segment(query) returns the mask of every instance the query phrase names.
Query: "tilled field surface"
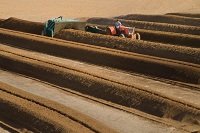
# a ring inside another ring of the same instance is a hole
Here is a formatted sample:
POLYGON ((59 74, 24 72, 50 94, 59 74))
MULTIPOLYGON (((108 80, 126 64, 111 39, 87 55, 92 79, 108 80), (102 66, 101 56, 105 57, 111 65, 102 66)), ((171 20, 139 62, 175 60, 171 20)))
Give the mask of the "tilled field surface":
POLYGON ((195 26, 199 26, 200 20, 199 18, 190 18, 182 16, 165 15, 148 15, 132 14, 128 14, 130 15, 126 15, 117 17, 114 18, 120 19, 131 20, 146 21, 153 22, 166 23, 175 24, 186 25, 195 26))
POLYGON ((200 18, 200 14, 196 13, 197 14, 191 13, 168 13, 165 15, 171 15, 180 16, 194 18, 200 18))
POLYGON ((23 127, 24 127, 28 128, 25 130, 28 130, 36 132, 81 132, 79 133, 86 132, 115 132, 110 129, 106 127, 92 119, 72 109, 65 107, 62 105, 54 102, 26 92, 18 89, 7 84, 0 82, 1 88, 1 106, 1 118, 15 127, 19 128, 18 130, 20 131, 19 129, 23 129, 24 131, 23 127))
MULTIPOLYGON (((127 26, 134 27, 141 29, 153 30, 160 31, 171 32, 187 34, 198 35, 200 35, 200 27, 198 26, 191 26, 183 25, 173 24, 163 23, 153 22, 143 21, 131 20, 127 20, 119 19, 123 24, 127 26)), ((116 20, 117 19, 107 18, 91 18, 87 20, 90 23, 108 25, 113 25, 116 20)))
MULTIPOLYGON (((134 14, 118 17, 124 25, 136 27, 136 31, 140 33, 142 40, 139 41, 91 33, 70 29, 64 29, 53 38, 44 37, 40 35, 43 29, 43 23, 33 22, 12 18, 5 20, 0 20, 0 65, 1 69, 21 74, 30 78, 34 78, 58 86, 63 87, 84 95, 108 102, 110 106, 115 107, 112 104, 120 105, 121 108, 127 111, 133 109, 141 112, 144 119, 149 119, 172 126, 182 132, 191 132, 200 130, 200 105, 199 101, 200 79, 200 51, 199 47, 200 37, 199 39, 200 31, 198 14, 178 14, 177 13, 164 15, 142 15, 134 14)), ((4 110, 0 117, 2 122, 15 127, 22 127, 17 129, 25 128, 24 130, 39 132, 111 132, 120 131, 115 128, 110 128, 99 120, 91 118, 86 113, 82 114, 78 110, 74 110, 64 107, 48 99, 43 98, 44 102, 38 97, 29 93, 23 96, 15 93, 17 88, 1 83, 1 99, 0 104, 4 110), (18 125, 13 126, 10 121, 21 121, 18 125), (16 117, 10 117, 13 119, 8 119, 8 115, 12 116, 16 116, 15 110, 19 110, 16 117), (24 112, 25 116, 21 117, 24 112), (27 124, 28 123, 33 123, 33 125, 27 124)), ((91 18, 87 20, 92 25, 97 24, 103 28, 114 23, 115 19, 111 18, 91 18)))

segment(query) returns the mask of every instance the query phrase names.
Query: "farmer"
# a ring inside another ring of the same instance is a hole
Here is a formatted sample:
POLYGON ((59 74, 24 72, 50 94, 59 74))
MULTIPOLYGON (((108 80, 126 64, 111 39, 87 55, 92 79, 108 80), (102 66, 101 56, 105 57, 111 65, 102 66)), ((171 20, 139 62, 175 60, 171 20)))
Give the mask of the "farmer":
POLYGON ((121 33, 120 28, 122 25, 122 23, 117 19, 116 23, 115 21, 115 26, 117 34, 120 35, 121 33))

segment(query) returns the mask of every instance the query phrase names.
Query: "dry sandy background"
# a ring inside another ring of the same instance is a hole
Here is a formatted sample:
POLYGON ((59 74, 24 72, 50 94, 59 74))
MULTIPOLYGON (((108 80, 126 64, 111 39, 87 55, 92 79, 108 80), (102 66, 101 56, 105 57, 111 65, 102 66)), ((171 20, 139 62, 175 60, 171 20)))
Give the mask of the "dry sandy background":
POLYGON ((108 17, 134 13, 147 14, 162 14, 172 12, 191 12, 200 13, 200 0, 0 0, 0 18, 16 17, 18 18, 31 20, 36 21, 44 21, 50 18, 59 16, 63 16, 68 18, 85 17, 95 16, 100 17, 108 17))

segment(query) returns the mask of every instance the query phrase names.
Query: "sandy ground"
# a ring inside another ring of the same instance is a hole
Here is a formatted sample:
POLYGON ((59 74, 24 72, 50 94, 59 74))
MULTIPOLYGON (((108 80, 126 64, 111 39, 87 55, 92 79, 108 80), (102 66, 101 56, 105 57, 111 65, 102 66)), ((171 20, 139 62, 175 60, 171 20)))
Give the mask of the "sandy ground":
POLYGON ((185 12, 200 13, 200 0, 166 0, 168 1, 160 0, 127 0, 123 1, 119 0, 19 0, 15 1, 11 0, 0 0, 0 18, 4 18, 13 17, 35 21, 45 21, 50 18, 59 16, 63 16, 68 18, 85 17, 108 17, 134 13, 147 14, 161 14, 173 12, 185 12))

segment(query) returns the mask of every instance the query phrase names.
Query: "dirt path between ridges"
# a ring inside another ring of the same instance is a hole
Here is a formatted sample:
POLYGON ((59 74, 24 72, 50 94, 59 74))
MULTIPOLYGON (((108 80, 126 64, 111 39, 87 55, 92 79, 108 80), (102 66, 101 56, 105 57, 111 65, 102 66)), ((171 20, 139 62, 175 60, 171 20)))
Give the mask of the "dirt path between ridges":
MULTIPOLYGON (((170 24, 154 22, 142 21, 132 20, 128 20, 118 19, 122 22, 121 23, 127 26, 134 27, 141 29, 152 30, 160 31, 171 32, 187 34, 198 35, 200 35, 200 27, 194 26, 190 26, 174 24, 170 24)), ((116 19, 108 18, 91 18, 86 21, 89 23, 103 25, 114 25, 116 19)))
MULTIPOLYGON (((65 106, 61 104, 56 102, 52 98, 47 99, 43 97, 45 90, 44 91, 41 89, 47 89, 47 86, 45 86, 39 90, 40 95, 34 95, 34 92, 28 93, 32 91, 24 91, 20 88, 16 88, 12 86, 2 82, 0 82, 0 87, 1 95, 0 95, 2 111, 0 117, 1 120, 6 122, 20 131, 24 129, 21 128, 26 128, 32 131, 37 132, 74 132, 95 132, 102 133, 106 132, 109 133, 111 132, 116 133, 113 129, 108 128, 108 127, 92 118, 87 115, 80 113, 80 111, 70 108, 70 106, 65 106), (23 102, 20 104, 18 103, 18 99, 23 102), (16 109, 19 110, 17 115, 15 112, 16 109), (16 115, 15 118, 12 118, 13 115, 16 115), (3 97, 7 94, 7 98, 3 97), (28 115, 23 117, 23 114, 28 115), (16 98, 17 102, 14 102, 16 98), (34 108, 38 106, 38 109, 34 108), (41 123, 37 123, 38 120, 41 123), (56 124, 53 126, 50 124, 56 124), (48 124, 51 125, 52 126, 48 126, 48 124), (8 113, 5 112, 8 111, 8 113)), ((22 78, 22 84, 26 84, 28 86, 24 86, 26 89, 31 88, 32 90, 37 89, 34 87, 39 87, 40 84, 35 86, 31 86, 34 82, 29 81, 28 83, 24 83, 22 78)), ((17 87, 21 87, 19 83, 15 82, 17 85, 17 87)), ((49 97, 52 97, 53 92, 49 97)), ((48 90, 46 93, 48 94, 48 90)), ((58 94, 57 97, 58 99, 58 94)))
MULTIPOLYGON (((194 92, 192 96, 196 102, 183 102, 183 99, 177 99, 177 93, 171 93, 167 96, 166 91, 159 91, 159 88, 165 84, 157 84, 157 85, 152 82, 147 82, 152 85, 150 88, 146 85, 147 88, 136 85, 130 84, 134 83, 134 78, 130 79, 129 75, 123 79, 128 78, 123 82, 129 82, 129 84, 120 82, 123 78, 120 76, 119 79, 115 79, 116 76, 110 76, 115 73, 109 73, 106 71, 95 70, 92 66, 91 69, 92 72, 97 72, 96 74, 86 71, 84 73, 84 67, 81 67, 81 64, 74 63, 71 67, 66 64, 70 63, 72 64, 74 62, 65 61, 65 59, 60 59, 56 57, 50 57, 46 56, 45 61, 39 61, 41 57, 45 57, 45 55, 35 56, 36 60, 33 60, 29 58, 20 59, 21 57, 14 55, 8 53, 7 55, 2 53, 4 56, 1 56, 1 67, 5 69, 23 74, 37 78, 61 86, 67 87, 77 91, 97 97, 120 104, 127 106, 131 106, 142 111, 162 117, 162 116, 174 119, 183 111, 189 112, 178 118, 178 121, 183 121, 191 123, 198 123, 199 111, 198 106, 199 102, 198 97, 198 93, 194 92), (157 87, 157 91, 153 90, 156 88, 152 88, 152 90, 149 90, 152 86, 157 87), (78 70, 82 68, 82 71, 78 70), (104 77, 100 77, 101 74, 104 77), (187 103, 187 106, 184 105, 187 103)), ((184 98, 185 92, 190 95, 187 88, 184 93, 181 86, 177 91, 179 90, 178 95, 182 90, 184 98)), ((143 79, 139 79, 135 81, 139 83, 143 79)), ((86 66, 85 70, 91 67, 86 66)), ((173 85, 168 87, 165 89, 173 87, 173 85)), ((174 88, 171 89, 175 92, 174 88)), ((29 54, 25 52, 26 55, 29 54)), ((122 72, 120 75, 123 75, 122 72)))
MULTIPOLYGON (((119 110, 110 106, 103 105, 100 103, 95 102, 73 94, 71 94, 68 92, 59 90, 59 89, 40 82, 34 80, 29 78, 22 77, 18 75, 9 73, 7 72, 3 72, 4 76, 5 74, 7 75, 6 80, 2 81, 5 83, 9 83, 9 87, 7 84, 6 86, 6 90, 21 96, 27 92, 40 97, 46 100, 47 102, 47 99, 71 108, 94 119, 98 122, 98 121, 111 128, 119 132, 123 132, 127 133, 138 132, 170 132, 175 130, 180 132, 185 130, 186 131, 191 131, 190 126, 184 128, 184 126, 178 125, 180 123, 175 124, 172 126, 166 125, 146 118, 145 114, 144 113, 142 117, 119 110), (15 78, 17 79, 14 81, 10 79, 15 78), (19 92, 24 92, 22 93, 19 92)), ((197 130, 199 128, 197 127, 193 127, 193 130, 197 130)), ((32 99, 32 96, 27 98, 32 99)), ((170 121, 168 121, 169 123, 170 125, 170 121)), ((55 108, 58 109, 60 108, 55 108)))
POLYGON ((159 77, 166 78, 188 82, 195 83, 197 84, 199 81, 199 74, 198 70, 199 66, 194 64, 186 63, 178 61, 170 60, 159 58, 141 55, 110 49, 100 47, 92 46, 60 40, 52 39, 44 37, 40 37, 27 34, 17 34, 13 35, 15 36, 11 35, 11 40, 9 36, 4 36, 1 40, 14 46, 49 54, 63 57, 82 61, 94 64, 112 67, 128 71, 134 71, 132 72, 142 73, 159 77), (142 68, 149 68, 145 69, 142 68))

